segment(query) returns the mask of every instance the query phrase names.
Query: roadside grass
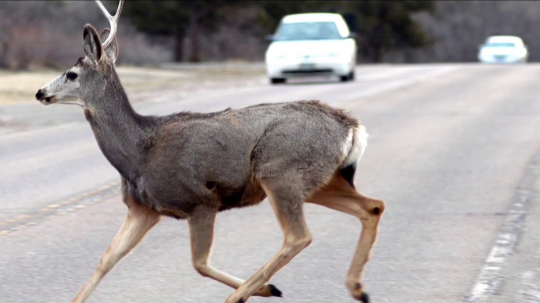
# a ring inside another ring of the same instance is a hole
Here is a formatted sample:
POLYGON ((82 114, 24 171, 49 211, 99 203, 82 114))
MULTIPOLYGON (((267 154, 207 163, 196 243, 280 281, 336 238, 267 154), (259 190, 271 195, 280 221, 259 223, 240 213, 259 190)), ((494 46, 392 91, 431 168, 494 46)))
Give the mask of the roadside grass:
MULTIPOLYGON (((218 65, 201 66, 196 68, 155 68, 124 66, 118 66, 117 72, 128 95, 135 95, 139 93, 164 89, 181 89, 190 90, 208 87, 217 87, 237 84, 264 78, 264 65, 247 68, 243 65, 218 65)), ((42 70, 17 72, 0 70, 0 105, 35 101, 34 96, 38 89, 65 71, 58 70, 42 70)))

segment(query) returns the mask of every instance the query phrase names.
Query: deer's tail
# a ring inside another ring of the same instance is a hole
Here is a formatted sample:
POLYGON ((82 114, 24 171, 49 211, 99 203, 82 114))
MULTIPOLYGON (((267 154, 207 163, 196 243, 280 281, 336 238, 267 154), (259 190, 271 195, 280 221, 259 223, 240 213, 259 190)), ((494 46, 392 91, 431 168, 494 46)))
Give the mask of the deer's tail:
POLYGON ((345 157, 339 170, 342 177, 354 188, 354 178, 358 161, 359 161, 367 146, 367 139, 369 136, 366 129, 362 124, 358 126, 350 129, 349 134, 345 143, 342 148, 342 152, 345 157))

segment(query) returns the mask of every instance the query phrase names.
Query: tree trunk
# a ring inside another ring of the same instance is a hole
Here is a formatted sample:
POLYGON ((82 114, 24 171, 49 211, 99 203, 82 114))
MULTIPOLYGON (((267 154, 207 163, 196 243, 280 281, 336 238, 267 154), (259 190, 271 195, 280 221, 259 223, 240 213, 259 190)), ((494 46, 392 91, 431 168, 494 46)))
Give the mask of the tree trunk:
POLYGON ((195 10, 194 5, 191 5, 189 15, 189 33, 191 45, 191 50, 189 60, 191 62, 200 62, 201 60, 199 48, 199 16, 195 10))
POLYGON ((9 68, 8 58, 9 52, 9 45, 8 41, 3 41, 0 46, 0 69, 5 69, 9 68))
POLYGON ((383 3, 378 3, 378 14, 379 22, 377 26, 375 27, 375 31, 377 39, 373 46, 372 54, 373 56, 372 58, 373 62, 378 63, 382 62, 384 54, 384 48, 383 50, 384 45, 385 35, 386 34, 385 29, 387 25, 391 7, 394 4, 390 3, 386 3, 382 2, 383 3))
POLYGON ((181 62, 183 61, 184 53, 184 48, 183 50, 185 33, 181 30, 175 34, 174 39, 175 39, 174 44, 174 61, 177 62, 181 62))
POLYGON ((372 58, 373 62, 378 63, 382 62, 383 57, 382 46, 383 45, 378 44, 373 47, 372 58))

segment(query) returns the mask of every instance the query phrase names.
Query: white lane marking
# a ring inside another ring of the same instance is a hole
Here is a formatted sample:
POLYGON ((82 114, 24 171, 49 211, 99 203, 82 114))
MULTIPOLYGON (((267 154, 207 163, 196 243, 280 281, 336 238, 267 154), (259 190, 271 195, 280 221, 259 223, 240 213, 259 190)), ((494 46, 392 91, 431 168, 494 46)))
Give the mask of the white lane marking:
POLYGON ((540 303, 540 286, 539 282, 540 278, 540 269, 533 270, 527 271, 521 274, 520 278, 522 282, 527 288, 526 290, 520 293, 520 297, 523 301, 521 302, 534 303, 540 303))
POLYGON ((340 93, 341 101, 335 101, 327 100, 330 105, 352 109, 362 105, 367 99, 364 98, 375 96, 382 93, 386 93, 420 83, 424 81, 433 79, 442 75, 461 69, 459 66, 450 66, 448 67, 428 70, 424 70, 422 74, 415 73, 402 78, 399 77, 388 79, 384 82, 374 85, 362 88, 361 90, 353 91, 346 93, 340 93), (351 102, 351 100, 361 100, 359 101, 351 102))
MULTIPOLYGON (((357 75, 356 79, 360 81, 367 81, 384 80, 393 77, 400 76, 404 74, 416 71, 422 67, 406 66, 393 67, 391 66, 385 66, 387 67, 382 67, 376 70, 370 71, 365 74, 357 75)), ((359 71, 362 73, 362 69, 358 69, 357 72, 359 71)), ((428 67, 424 67, 425 69, 430 68, 428 67)))
POLYGON ((540 151, 537 151, 533 159, 527 166, 514 195, 514 201, 508 213, 492 247, 478 276, 470 294, 464 301, 470 303, 489 302, 491 297, 498 291, 503 283, 504 279, 502 275, 502 270, 508 257, 514 252, 524 227, 524 225, 534 192, 534 187, 540 172, 540 151))

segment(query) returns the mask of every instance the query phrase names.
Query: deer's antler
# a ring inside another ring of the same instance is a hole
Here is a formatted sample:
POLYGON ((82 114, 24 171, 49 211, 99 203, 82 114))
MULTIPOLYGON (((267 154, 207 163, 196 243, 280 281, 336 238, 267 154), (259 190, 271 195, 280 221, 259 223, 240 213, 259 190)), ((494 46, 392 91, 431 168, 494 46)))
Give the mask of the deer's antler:
POLYGON ((110 15, 106 8, 104 6, 99 0, 95 0, 97 4, 103 13, 109 21, 111 29, 110 28, 110 33, 106 40, 102 43, 103 48, 106 48, 113 40, 117 32, 118 22, 123 6, 123 0, 120 1, 115 15, 114 16, 110 15))

